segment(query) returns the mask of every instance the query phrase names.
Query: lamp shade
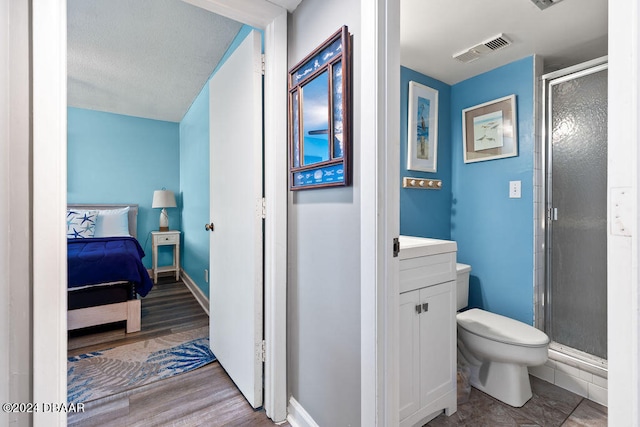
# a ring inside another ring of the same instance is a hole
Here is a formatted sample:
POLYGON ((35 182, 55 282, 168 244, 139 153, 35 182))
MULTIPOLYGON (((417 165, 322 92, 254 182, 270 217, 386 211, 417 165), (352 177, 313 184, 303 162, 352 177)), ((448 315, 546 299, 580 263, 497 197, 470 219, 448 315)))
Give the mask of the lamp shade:
POLYGON ((152 208, 169 208, 177 206, 175 196, 173 192, 169 190, 155 190, 153 197, 152 208))

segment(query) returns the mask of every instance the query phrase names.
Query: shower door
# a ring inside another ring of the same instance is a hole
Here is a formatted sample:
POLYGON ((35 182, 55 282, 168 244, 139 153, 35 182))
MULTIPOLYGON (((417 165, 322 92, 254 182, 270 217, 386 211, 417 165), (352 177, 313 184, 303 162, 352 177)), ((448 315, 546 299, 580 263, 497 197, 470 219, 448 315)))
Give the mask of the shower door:
POLYGON ((607 64, 597 66, 548 80, 546 86, 548 112, 547 117, 547 146, 548 154, 547 177, 547 249, 547 280, 545 329, 553 342, 564 350, 571 349, 602 359, 607 359, 607 127, 607 64))

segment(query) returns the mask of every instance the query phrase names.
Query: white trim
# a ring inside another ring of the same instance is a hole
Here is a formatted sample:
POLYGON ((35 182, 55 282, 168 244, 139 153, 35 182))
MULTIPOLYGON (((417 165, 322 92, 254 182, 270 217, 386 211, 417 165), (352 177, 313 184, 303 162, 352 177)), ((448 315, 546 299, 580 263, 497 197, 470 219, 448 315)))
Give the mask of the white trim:
POLYGON ((362 91, 359 101, 361 108, 361 126, 359 130, 362 141, 373 141, 375 150, 360 149, 361 178, 360 182, 368 184, 361 186, 361 402, 361 424, 369 426, 397 426, 399 422, 398 412, 399 392, 398 375, 399 269, 398 258, 393 258, 392 239, 399 236, 399 148, 400 72, 399 44, 400 0, 361 0, 361 69, 373 71, 360 74, 362 91))
MULTIPOLYGON (((33 402, 66 402, 67 395, 66 326, 66 237, 64 232, 66 199, 66 1, 32 0, 33 92, 33 285, 33 402)), ((62 412, 38 412, 33 414, 33 426, 66 426, 66 414, 62 412)))
POLYGON ((287 420, 292 427, 319 427, 319 425, 315 422, 311 416, 300 404, 297 400, 291 397, 289 403, 287 420))
POLYGON ((186 286, 201 306, 208 316, 209 314, 209 299, 188 274, 182 268, 180 271, 180 275, 182 279, 186 286))
POLYGON ((281 141, 287 141, 287 121, 282 118, 287 115, 287 12, 281 9, 281 13, 268 24, 264 32, 265 42, 265 86, 264 90, 265 104, 265 144, 264 148, 265 164, 265 201, 266 205, 265 232, 265 290, 264 294, 265 312, 265 323, 266 361, 264 366, 265 384, 265 398, 264 405, 267 415, 276 422, 285 421, 287 414, 287 265, 288 156, 288 146, 281 141))
MULTIPOLYGON (((10 216, 9 212, 10 200, 9 168, 10 114, 10 101, 9 90, 10 86, 9 59, 9 48, 0 49, 0 196, 0 280, 5 284, 10 284, 9 256, 10 252, 9 241, 10 216)), ((0 386, 0 401, 5 402, 10 402, 10 379, 11 375, 10 364, 10 305, 2 303, 0 307, 0 323, 7 326, 0 331, 0 339, 3 349, 0 353, 0 375, 6 379, 0 386)), ((0 26, 4 28, 10 28, 9 2, 3 2, 0 6, 0 26)), ((0 301, 6 302, 10 300, 10 286, 0 286, 0 301)), ((1 31, 0 36, 0 46, 9 47, 9 31, 1 31)), ((0 416, 0 424, 9 425, 9 414, 3 412, 0 416)))
MULTIPOLYGON (((66 238, 63 232, 64 214, 66 203, 66 1, 33 0, 33 33, 34 171, 34 342, 39 343, 34 348, 34 398, 41 402, 66 402, 66 238)), ((266 238, 266 248, 278 248, 278 253, 274 254, 273 271, 266 277, 265 292, 275 296, 280 307, 266 307, 265 324, 273 343, 267 346, 267 363, 264 369, 273 373, 265 377, 265 393, 274 393, 273 397, 266 396, 265 411, 275 421, 281 421, 286 415, 286 367, 286 331, 286 316, 278 314, 287 303, 280 300, 286 293, 286 221, 279 217, 286 209, 286 182, 281 179, 281 161, 265 166, 267 193, 275 196, 267 202, 267 213, 272 212, 271 221, 277 221, 266 238)), ((279 62, 286 50, 286 11, 265 0, 194 0, 189 3, 202 6, 206 9, 265 30, 265 55, 276 58, 271 67, 273 72, 265 77, 265 93, 272 93, 272 97, 267 99, 266 109, 278 117, 286 117, 286 91, 278 91, 287 70, 286 61, 279 62)), ((266 144, 271 145, 286 140, 286 127, 276 120, 265 123, 266 144)), ((34 414, 34 425, 66 425, 65 413, 34 414)), ((274 148, 280 158, 281 148, 274 148)))
MULTIPOLYGON (((614 189, 624 188, 629 196, 628 207, 635 221, 631 225, 632 237, 614 235, 609 229, 607 242, 608 322, 608 377, 609 381, 608 410, 609 425, 616 426, 640 425, 640 395, 639 336, 640 326, 638 294, 639 281, 638 268, 640 219, 638 215, 638 203, 640 186, 638 173, 640 133, 639 117, 640 113, 640 40, 639 36, 640 10, 637 0, 621 0, 609 2, 608 11, 609 33, 608 40, 608 56, 609 60, 608 83, 609 98, 608 107, 608 175, 609 201, 614 189)), ((608 223, 612 225, 611 206, 609 202, 608 223)))

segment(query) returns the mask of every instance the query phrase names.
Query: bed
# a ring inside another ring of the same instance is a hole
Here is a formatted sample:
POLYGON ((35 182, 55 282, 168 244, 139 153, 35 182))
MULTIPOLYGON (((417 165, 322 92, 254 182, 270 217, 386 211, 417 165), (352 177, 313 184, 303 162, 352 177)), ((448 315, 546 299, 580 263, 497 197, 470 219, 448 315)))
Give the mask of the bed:
POLYGON ((121 321, 126 321, 126 333, 138 332, 141 327, 141 313, 139 296, 146 296, 153 284, 141 260, 145 253, 137 240, 137 222, 138 204, 70 204, 67 209, 68 311, 67 329, 72 330, 121 321))

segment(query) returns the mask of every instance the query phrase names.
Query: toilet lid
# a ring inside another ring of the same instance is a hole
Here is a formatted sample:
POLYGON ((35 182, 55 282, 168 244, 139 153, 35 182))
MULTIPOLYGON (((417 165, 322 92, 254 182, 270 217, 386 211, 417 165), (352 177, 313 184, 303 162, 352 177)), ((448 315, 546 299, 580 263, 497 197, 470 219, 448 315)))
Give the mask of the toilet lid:
POLYGON ((457 321, 458 327, 462 328, 471 333, 494 341, 528 347, 536 347, 547 345, 549 341, 548 336, 543 332, 531 326, 519 321, 503 316, 478 309, 472 309, 467 311, 457 314, 457 321))

